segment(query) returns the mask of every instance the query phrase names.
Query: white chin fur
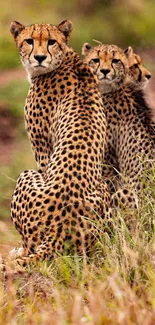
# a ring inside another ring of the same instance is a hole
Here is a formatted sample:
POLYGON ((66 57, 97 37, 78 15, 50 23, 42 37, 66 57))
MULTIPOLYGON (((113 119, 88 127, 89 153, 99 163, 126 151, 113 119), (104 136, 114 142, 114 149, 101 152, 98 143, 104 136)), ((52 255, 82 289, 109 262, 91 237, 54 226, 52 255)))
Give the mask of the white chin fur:
POLYGON ((146 80, 142 82, 143 88, 145 88, 148 84, 149 80, 147 78, 146 80))
POLYGON ((101 94, 105 94, 111 92, 114 88, 114 86, 112 82, 107 80, 101 80, 103 81, 99 82, 99 89, 101 93, 101 94))
POLYGON ((32 67, 28 67, 28 69, 26 66, 26 69, 28 77, 29 82, 31 82, 32 77, 33 78, 41 75, 44 74, 51 72, 53 69, 51 69, 51 67, 46 68, 45 66, 45 68, 41 67, 36 68, 32 67))

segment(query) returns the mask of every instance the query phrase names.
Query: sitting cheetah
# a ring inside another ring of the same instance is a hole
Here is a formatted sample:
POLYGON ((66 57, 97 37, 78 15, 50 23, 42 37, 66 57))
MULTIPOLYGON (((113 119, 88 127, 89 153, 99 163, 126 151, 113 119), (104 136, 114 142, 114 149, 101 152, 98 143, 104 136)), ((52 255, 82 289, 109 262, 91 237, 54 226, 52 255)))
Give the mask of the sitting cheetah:
MULTIPOLYGON (((129 207, 137 208, 137 197, 144 185, 144 179, 148 182, 148 176, 147 172, 155 158, 155 130, 151 124, 151 111, 147 105, 144 96, 143 85, 133 78, 131 78, 131 73, 129 70, 129 64, 125 53, 121 49, 114 45, 100 45, 92 48, 90 44, 85 43, 82 50, 83 55, 85 55, 85 61, 93 67, 99 79, 103 102, 106 111, 107 125, 107 140, 105 156, 105 164, 111 164, 112 168, 104 168, 103 172, 106 176, 110 175, 110 179, 115 186, 118 197, 123 205, 129 207), (121 177, 116 177, 113 171, 113 167, 120 172, 121 177)), ((112 202, 115 207, 118 203, 115 194, 112 202)), ((110 186, 111 191, 115 189, 110 186)))
POLYGON ((24 256, 18 260, 22 264, 39 259, 48 259, 65 250, 65 248, 70 250, 75 249, 78 253, 88 252, 90 248, 103 229, 105 216, 109 216, 109 196, 106 185, 102 180, 102 166, 103 162, 106 131, 106 120, 101 96, 98 90, 98 79, 94 74, 93 69, 83 62, 75 52, 68 46, 67 42, 72 29, 71 21, 64 21, 57 26, 46 24, 36 24, 26 27, 17 22, 11 23, 11 32, 15 39, 23 63, 27 71, 31 85, 26 102, 25 111, 26 126, 41 173, 31 170, 23 172, 18 179, 11 205, 11 214, 14 225, 23 238, 24 256))
POLYGON ((133 50, 131 46, 128 47, 128 48, 124 50, 124 52, 126 55, 128 60, 129 70, 129 74, 136 83, 139 83, 145 87, 146 86, 148 82, 151 77, 151 73, 143 66, 141 57, 133 52, 133 50))

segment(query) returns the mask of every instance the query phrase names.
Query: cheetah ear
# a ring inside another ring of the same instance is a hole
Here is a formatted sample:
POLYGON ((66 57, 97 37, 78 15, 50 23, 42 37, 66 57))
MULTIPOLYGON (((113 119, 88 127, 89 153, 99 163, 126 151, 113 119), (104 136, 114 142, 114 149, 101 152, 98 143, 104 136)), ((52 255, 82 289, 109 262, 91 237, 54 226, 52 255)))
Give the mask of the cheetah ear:
POLYGON ((66 20, 62 21, 57 27, 65 36, 67 40, 68 39, 71 32, 72 32, 73 26, 72 22, 70 20, 66 20))
POLYGON ((84 56, 88 54, 92 48, 92 46, 88 43, 84 43, 82 47, 82 55, 84 55, 84 56))
POLYGON ((16 38, 21 32, 25 27, 25 26, 16 21, 13 21, 10 26, 10 31, 15 39, 16 39, 16 38))
POLYGON ((130 46, 124 50, 124 52, 127 58, 128 58, 133 55, 134 51, 133 53, 133 48, 130 46))

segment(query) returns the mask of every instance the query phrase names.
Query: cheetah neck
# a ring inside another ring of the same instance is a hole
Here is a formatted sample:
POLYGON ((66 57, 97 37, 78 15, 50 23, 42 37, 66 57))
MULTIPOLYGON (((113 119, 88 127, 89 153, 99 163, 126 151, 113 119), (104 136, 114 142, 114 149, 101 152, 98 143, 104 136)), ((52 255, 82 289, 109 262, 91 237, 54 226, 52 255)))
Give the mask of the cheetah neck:
MULTIPOLYGON (((113 113, 117 114, 118 115, 118 119, 123 118, 129 118, 129 115, 132 114, 132 116, 138 117, 141 121, 147 120, 147 125, 148 123, 149 119, 151 124, 151 113, 152 111, 148 105, 145 96, 144 90, 141 86, 136 83, 130 83, 130 82, 125 84, 121 87, 112 92, 106 94, 102 94, 102 98, 104 104, 104 101, 109 108, 110 106, 110 110, 112 109, 113 113)), ((107 115, 108 117, 109 109, 107 108, 106 109, 107 115)))
POLYGON ((152 110, 148 105, 146 101, 145 96, 144 89, 139 85, 132 83, 127 83, 122 88, 112 93, 102 95, 103 104, 104 104, 107 121, 108 133, 111 132, 112 136, 110 138, 110 145, 113 146, 118 147, 118 140, 120 136, 121 128, 128 127, 133 133, 135 129, 138 129, 152 139, 155 144, 155 124, 152 120, 152 110))

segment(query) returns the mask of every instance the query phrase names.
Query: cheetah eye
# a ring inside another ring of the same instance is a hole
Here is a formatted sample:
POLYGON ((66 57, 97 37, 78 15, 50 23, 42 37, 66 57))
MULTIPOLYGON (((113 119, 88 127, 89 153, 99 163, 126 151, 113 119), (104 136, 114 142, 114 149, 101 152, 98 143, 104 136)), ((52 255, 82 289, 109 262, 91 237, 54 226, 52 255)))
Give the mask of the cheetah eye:
POLYGON ((95 63, 99 63, 100 61, 100 59, 99 58, 95 58, 91 60, 95 63))
POLYGON ((25 40, 29 45, 33 45, 33 39, 29 38, 30 39, 25 39, 25 40))
POLYGON ((56 42, 57 41, 53 39, 49 39, 48 41, 48 45, 54 45, 56 42))
POLYGON ((136 68, 138 68, 138 64, 136 62, 133 66, 136 68))
POLYGON ((117 59, 114 59, 113 58, 112 63, 116 64, 121 60, 117 59))

